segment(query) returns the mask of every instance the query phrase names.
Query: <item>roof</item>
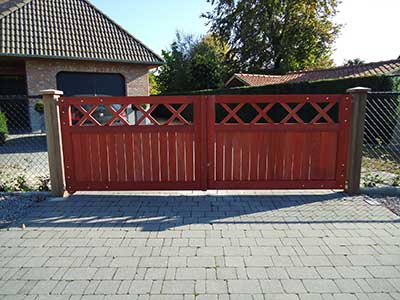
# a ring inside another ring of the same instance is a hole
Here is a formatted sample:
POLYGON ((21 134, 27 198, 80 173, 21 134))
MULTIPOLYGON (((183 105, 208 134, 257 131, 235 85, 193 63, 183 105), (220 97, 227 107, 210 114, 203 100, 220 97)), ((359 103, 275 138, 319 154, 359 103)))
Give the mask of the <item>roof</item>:
POLYGON ((27 57, 54 58, 119 62, 159 65, 164 61, 140 41, 99 10, 87 0, 0 0, 0 56, 27 57))
POLYGON ((376 75, 400 74, 400 59, 386 61, 376 62, 351 66, 345 66, 328 69, 307 71, 290 72, 290 73, 283 75, 244 74, 240 73, 234 74, 225 85, 228 86, 234 80, 240 80, 244 85, 253 86, 273 85, 276 84, 294 82, 311 81, 331 79, 337 79, 353 77, 362 77, 376 75))

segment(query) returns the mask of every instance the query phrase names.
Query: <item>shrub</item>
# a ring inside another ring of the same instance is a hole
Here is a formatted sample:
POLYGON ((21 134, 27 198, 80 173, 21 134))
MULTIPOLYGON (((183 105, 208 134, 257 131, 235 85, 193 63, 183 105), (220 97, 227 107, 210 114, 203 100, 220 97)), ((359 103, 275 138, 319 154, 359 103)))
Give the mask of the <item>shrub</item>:
POLYGON ((38 101, 38 103, 37 101, 34 108, 35 110, 36 111, 40 113, 43 113, 44 111, 44 105, 43 101, 38 101))
POLYGON ((5 113, 1 112, 0 113, 0 145, 4 144, 8 133, 7 121, 5 113))
POLYGON ((12 164, 10 165, 0 165, 0 192, 14 192, 19 191, 23 192, 34 191, 49 191, 50 180, 49 176, 34 176, 28 173, 26 168, 20 165, 16 164, 12 164))
POLYGON ((7 121, 5 113, 1 112, 0 113, 0 133, 8 134, 8 133, 7 121))
POLYGON ((27 182, 27 175, 25 169, 18 165, 2 165, 0 171, 0 191, 5 192, 25 191, 23 192, 34 190, 27 182))

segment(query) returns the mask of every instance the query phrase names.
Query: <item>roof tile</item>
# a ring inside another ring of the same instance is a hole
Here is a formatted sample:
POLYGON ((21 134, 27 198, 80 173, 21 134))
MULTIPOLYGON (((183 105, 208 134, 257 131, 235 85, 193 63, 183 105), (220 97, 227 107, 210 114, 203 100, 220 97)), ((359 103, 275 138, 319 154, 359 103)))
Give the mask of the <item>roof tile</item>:
POLYGON ((63 58, 85 60, 93 60, 136 63, 155 65, 162 64, 163 60, 141 42, 131 35, 107 16, 86 0, 0 0, 0 56, 13 56, 63 58))

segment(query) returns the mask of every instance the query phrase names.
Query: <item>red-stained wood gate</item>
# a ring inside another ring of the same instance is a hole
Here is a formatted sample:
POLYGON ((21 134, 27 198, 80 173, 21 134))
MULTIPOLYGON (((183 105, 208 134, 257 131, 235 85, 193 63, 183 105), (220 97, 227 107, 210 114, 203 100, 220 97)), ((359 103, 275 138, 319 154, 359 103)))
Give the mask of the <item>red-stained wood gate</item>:
POLYGON ((351 105, 350 95, 220 95, 214 96, 121 97, 65 97, 60 99, 60 114, 66 187, 69 192, 81 190, 172 190, 195 189, 322 189, 329 188, 344 189, 351 105))

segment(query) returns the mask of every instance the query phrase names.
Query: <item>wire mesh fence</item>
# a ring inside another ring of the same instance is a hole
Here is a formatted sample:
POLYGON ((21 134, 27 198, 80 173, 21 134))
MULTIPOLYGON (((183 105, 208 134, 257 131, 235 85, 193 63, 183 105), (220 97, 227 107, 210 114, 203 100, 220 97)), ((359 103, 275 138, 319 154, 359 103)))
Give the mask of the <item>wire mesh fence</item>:
POLYGON ((365 130, 363 148, 363 158, 362 165, 361 184, 365 187, 398 187, 400 184, 400 92, 373 92, 368 94, 367 102, 365 124, 365 130))
POLYGON ((39 99, 30 99, 20 96, 1 96, 0 103, 0 191, 18 191, 49 190, 49 172, 47 152, 46 137, 44 126, 43 112, 40 105, 35 105, 39 99))

